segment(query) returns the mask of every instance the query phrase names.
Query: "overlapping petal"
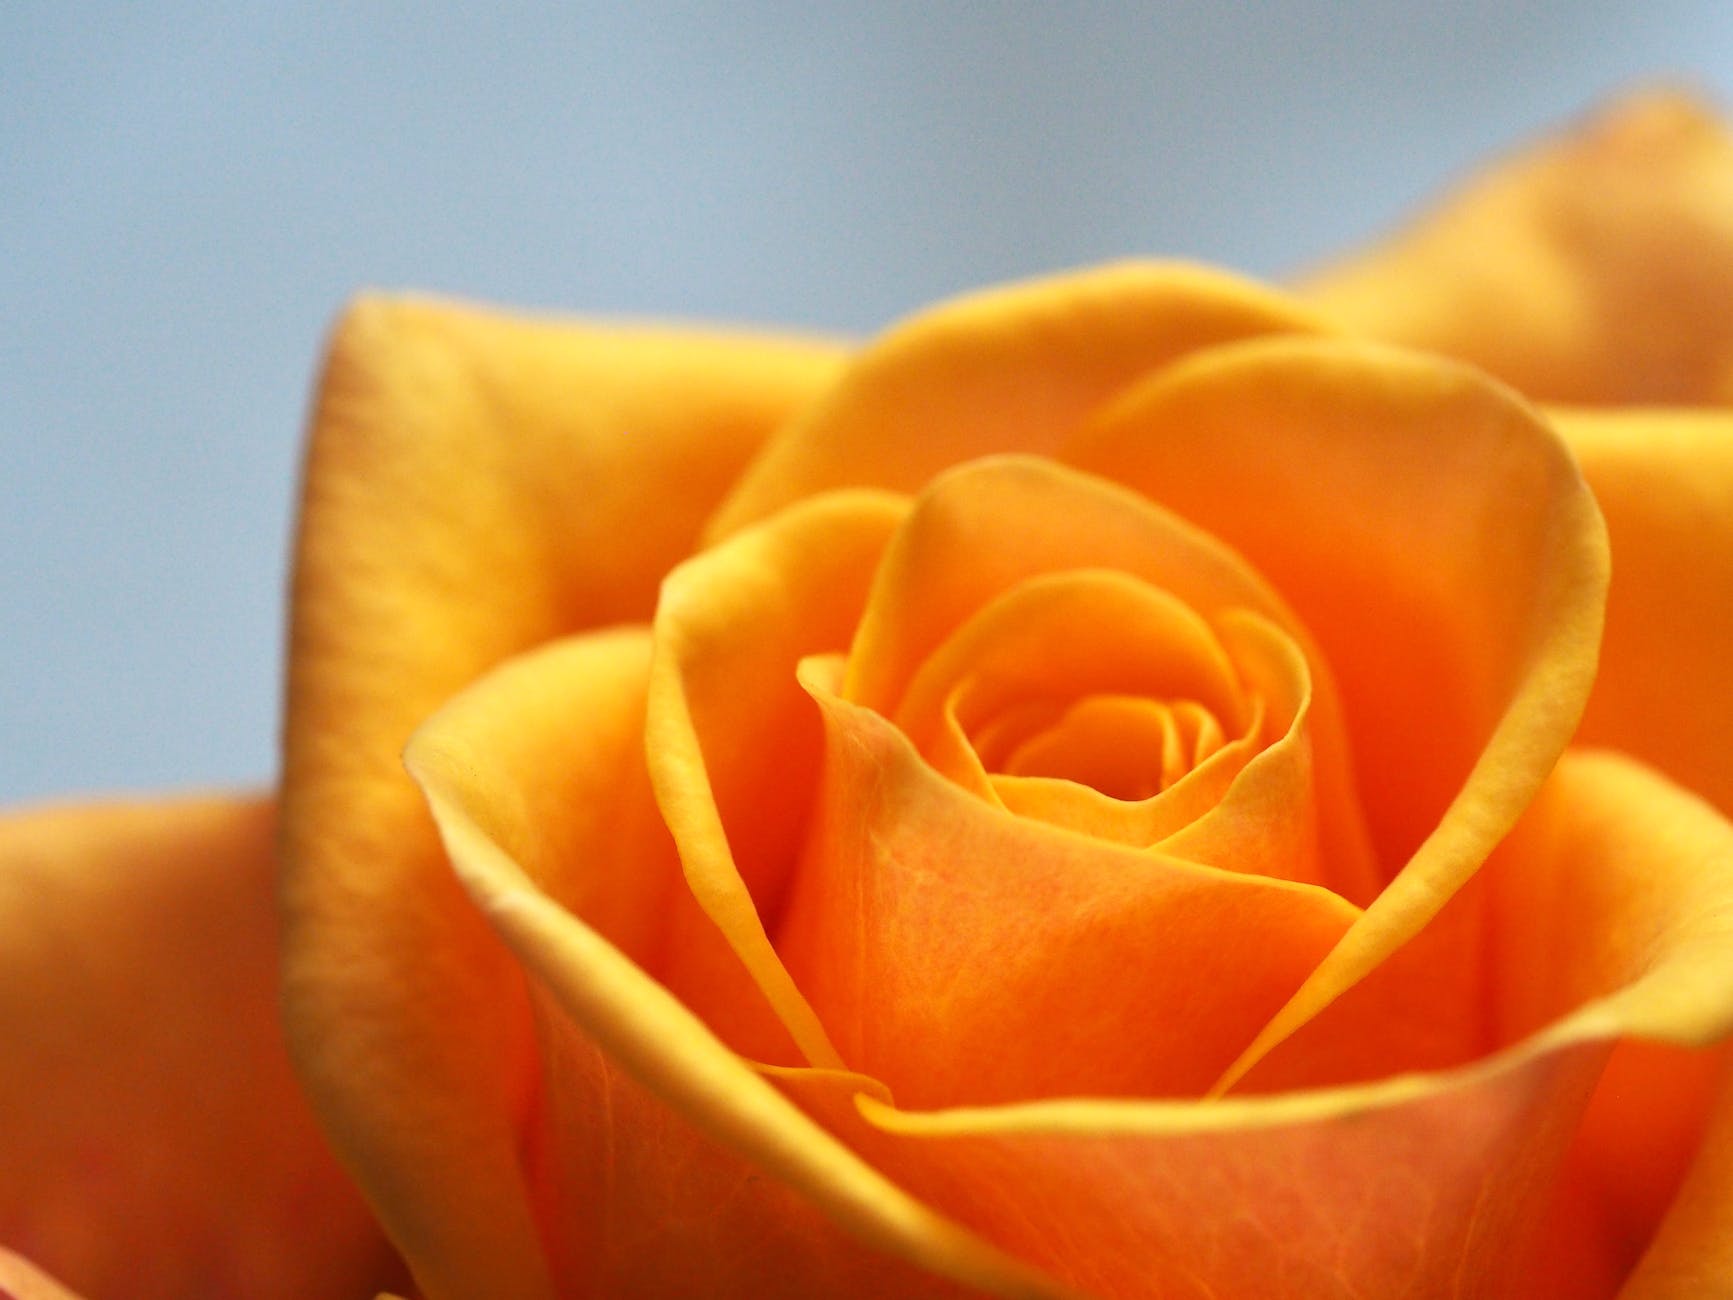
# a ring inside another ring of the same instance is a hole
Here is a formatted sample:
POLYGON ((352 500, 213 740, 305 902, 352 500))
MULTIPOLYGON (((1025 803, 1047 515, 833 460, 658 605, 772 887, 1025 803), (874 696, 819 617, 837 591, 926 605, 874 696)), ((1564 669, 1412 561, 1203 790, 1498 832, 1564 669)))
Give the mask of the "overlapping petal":
MULTIPOLYGON (((911 1113, 817 1075, 778 1081, 889 1175, 999 1245, 1087 1293, 1106 1297, 1355 1294, 1529 1294, 1541 1285, 1530 1254, 1595 1081, 1612 1043, 1632 1038, 1688 1046, 1717 1042, 1733 1027, 1733 826, 1686 792, 1619 756, 1570 753, 1560 764, 1523 837, 1531 854, 1501 877, 1502 912, 1512 931, 1500 961, 1512 964, 1508 1012, 1518 1024, 1568 1002, 1569 1009, 1505 1051, 1455 1071, 1401 1076, 1356 1086, 1192 1103, 1076 1101, 911 1113)), ((1716 1279, 1717 1229, 1725 1222, 1724 1143, 1714 1129, 1639 1281, 1651 1274, 1680 1289, 1684 1277, 1716 1279)))
POLYGON ((677 929, 635 942, 640 961, 621 948, 637 927, 612 925, 614 943, 598 924, 632 899, 659 898, 653 910, 626 909, 642 920, 673 915, 681 904, 661 887, 684 884, 675 863, 641 878, 641 848, 630 809, 650 798, 640 738, 605 722, 643 714, 650 659, 642 636, 581 637, 507 664, 452 702, 415 736, 406 759, 429 799, 451 860, 474 902, 513 950, 535 987, 542 1098, 529 1143, 539 1206, 561 1290, 590 1294, 954 1297, 971 1285, 1004 1296, 1054 1297, 1059 1291, 909 1196, 800 1112, 675 995, 698 990, 677 929), (599 781, 621 797, 597 802, 599 781))
POLYGON ((1563 442, 1512 394, 1464 367, 1364 344, 1282 338, 1215 349, 1152 377, 1081 431, 1064 455, 1080 467, 1136 488, 1236 549, 1278 589, 1316 641, 1340 684, 1361 799, 1385 869, 1402 868, 1290 1006, 1277 1018, 1223 1084, 1410 939, 1471 875, 1528 804, 1575 728, 1593 679, 1605 597, 1607 550, 1600 514, 1563 442))
POLYGON ((540 1297, 548 1292, 515 1151, 517 1118, 531 1100, 530 1016, 513 967, 446 871, 433 825, 397 757, 410 731, 452 694, 505 657, 571 630, 649 616, 661 574, 693 545, 702 520, 768 431, 830 379, 835 350, 807 344, 509 319, 435 302, 368 298, 353 307, 338 328, 316 410, 294 584, 284 778, 285 1006, 298 1069, 327 1127, 431 1296, 540 1297))
MULTIPOLYGON (((887 550, 851 648, 842 692, 846 699, 896 718, 922 672, 950 637, 996 599, 1033 579, 1091 569, 1112 570, 1161 591, 1197 618, 1231 623, 1245 613, 1283 632, 1303 653, 1310 682, 1305 780, 1317 821, 1318 843, 1308 848, 1307 861, 1320 863, 1316 878, 1352 901, 1368 900, 1379 883, 1353 791, 1338 703, 1324 657, 1310 652, 1309 632, 1263 579, 1237 553, 1183 519, 1124 487, 1047 460, 1024 457, 987 457, 942 475, 925 490, 887 550)), ((1077 629, 1078 640, 1112 640, 1113 628, 1077 629)), ((1310 871, 1298 869, 1283 873, 1311 879, 1310 871)))
MULTIPOLYGON (((16 812, 0 820, 0 1223, 0 1242, 91 1296, 210 1300, 237 1294, 291 1300, 352 1295, 394 1277, 392 1252, 328 1150, 293 1079, 277 1015, 273 810, 268 800, 212 798, 147 803, 113 803, 16 812)), ((65 1294, 15 1257, 0 1255, 0 1288, 45 1300, 65 1294)))
POLYGON ((818 808, 776 939, 777 949, 849 1066, 885 1082, 904 1103, 922 1106, 998 1102, 1059 1095, 1184 1095, 1204 1091, 1359 915, 1358 910, 1324 888, 1196 864, 1165 852, 1135 850, 1006 813, 938 774, 890 720, 843 697, 841 664, 832 657, 803 664, 802 680, 823 707, 828 741, 818 808))
POLYGON ((846 644, 885 546, 907 509, 905 501, 885 492, 833 493, 795 507, 693 559, 668 576, 654 626, 656 648, 646 726, 646 750, 658 803, 677 844, 691 892, 742 960, 799 1052, 757 1050, 760 1058, 782 1064, 840 1065, 835 1049, 774 951, 769 937, 798 857, 823 737, 815 711, 793 677, 801 658, 846 644))
POLYGON ((910 493, 950 466, 990 453, 1052 453, 1094 407, 1140 376, 1194 350, 1264 334, 1325 332, 1334 328, 1296 300, 1218 270, 1176 263, 1123 263, 985 291, 938 305, 891 330, 859 354, 824 398, 787 426, 757 459, 709 526, 710 537, 724 536, 810 495, 841 487, 870 485, 910 493))
POLYGON ((1390 240, 1301 282, 1299 292, 1359 333, 1464 358, 1509 381, 1534 399, 1618 403, 1733 403, 1733 132, 1705 105, 1677 92, 1648 92, 1614 103, 1559 138, 1529 148, 1474 181, 1439 208, 1390 240))

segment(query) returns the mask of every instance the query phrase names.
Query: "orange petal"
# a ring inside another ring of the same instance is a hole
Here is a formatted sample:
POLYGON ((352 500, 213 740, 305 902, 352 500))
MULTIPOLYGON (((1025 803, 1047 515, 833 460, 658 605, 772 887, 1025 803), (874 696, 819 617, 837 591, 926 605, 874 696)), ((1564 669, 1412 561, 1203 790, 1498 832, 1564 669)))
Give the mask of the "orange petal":
POLYGON ((1637 410, 1604 413, 1561 409, 1548 412, 1579 458, 1607 520, 1614 561, 1600 671, 1579 735, 1585 742, 1614 746, 1640 756, 1733 815, 1733 676, 1728 669, 1733 647, 1733 415, 1716 412, 1637 410))
MULTIPOLYGON (((512 662, 472 688, 418 732, 407 753, 464 886, 531 976, 536 992, 545 1120, 529 1142, 561 1293, 733 1296, 785 1295, 960 1297, 953 1283, 1031 1300, 1058 1292, 903 1193, 804 1116, 670 991, 583 916, 594 893, 655 896, 676 873, 670 864, 648 883, 637 878, 642 847, 592 785, 610 773, 643 772, 638 743, 604 721, 643 708, 647 665, 641 639, 629 638, 638 679, 624 672, 627 639, 591 636, 512 662), (595 671, 602 655, 621 671, 595 671)), ((676 933, 646 945, 652 956, 681 942, 676 933)))
MULTIPOLYGON (((1615 1048, 1591 1098, 1566 1160, 1559 1190, 1532 1264, 1534 1300, 1570 1300, 1613 1295, 1652 1245, 1685 1176, 1709 1137, 1708 1120, 1715 1103, 1717 1067, 1726 1061, 1727 1049, 1692 1049, 1628 1039, 1615 1048)), ((1688 1263, 1697 1288, 1671 1292, 1680 1299, 1713 1294, 1705 1279, 1731 1277, 1729 1257, 1715 1258, 1713 1231, 1694 1234, 1690 1260, 1675 1257, 1674 1266, 1688 1263)), ((1720 1173, 1721 1232, 1725 1232, 1733 1201, 1726 1172, 1720 1173)))
POLYGON ((1320 795, 1316 781, 1312 712, 1314 692, 1310 670, 1303 651, 1273 622, 1249 611, 1231 610, 1220 616, 1221 634, 1245 687, 1260 704, 1259 750, 1248 758, 1217 802, 1158 842, 1164 853, 1220 867, 1292 880, 1327 883, 1337 867, 1328 857, 1329 844, 1319 845, 1320 795))
MULTIPOLYGON (((1032 701, 1072 699, 1109 692, 1131 693, 1134 697, 1191 700, 1243 730, 1245 708, 1234 669, 1208 624, 1194 611, 1163 590, 1116 570, 1081 569, 1035 576, 990 601, 944 642, 916 673, 894 710, 894 720, 913 745, 942 771, 963 769, 963 784, 978 787, 981 764, 970 738, 993 720, 1032 701)), ((1158 752, 1149 761, 1159 773, 1158 752)))
POLYGON ((824 708, 828 740, 821 797, 777 938, 778 951, 850 1066, 882 1080, 903 1100, 919 1105, 994 1102, 1060 1094, 1142 1095, 1199 1092, 1231 1060, 1351 923, 1358 911, 1325 889, 1210 868, 1151 852, 1139 852, 1010 815, 948 781, 923 762, 905 735, 880 715, 838 696, 836 661, 808 660, 801 678, 824 708))
POLYGON ((81 1300, 78 1296, 16 1254, 0 1247, 0 1296, 10 1300, 81 1300))
MULTIPOLYGON (((1619 1300, 1694 1300, 1724 1291, 1733 1275, 1733 1071, 1727 1067, 1733 1057, 1724 1052, 1719 1094, 1710 1121, 1687 1178, 1633 1276, 1619 1294, 1619 1300)), ((1616 1179, 1616 1168, 1606 1171, 1616 1179)))
MULTIPOLYGON (((1311 645, 1307 632, 1258 574, 1222 543, 1135 493, 1052 462, 1022 457, 993 457, 951 470, 929 485, 887 551, 850 653, 844 697, 888 715, 896 714, 912 680, 948 637, 991 600, 1032 578, 1079 569, 1114 569, 1160 589, 1206 620, 1240 609, 1267 619, 1305 648, 1311 645)), ((1330 886, 1349 899, 1370 899, 1378 882, 1351 789, 1338 705, 1323 657, 1308 653, 1313 690, 1309 726, 1321 848, 1330 886)))
POLYGON ((1259 1056, 1395 951, 1464 883, 1526 807, 1574 729, 1593 678, 1606 584, 1606 538, 1595 504, 1563 443, 1510 393, 1464 367, 1366 344, 1284 338, 1222 347, 1170 368, 1105 411, 1067 450, 1067 460, 1134 487, 1237 549, 1271 581, 1318 643, 1340 686, 1362 800, 1383 862, 1404 868, 1223 1083, 1225 1087, 1259 1056))
POLYGON ((831 377, 835 352, 812 345, 519 320, 432 302, 368 298, 353 307, 338 328, 316 411, 294 588, 284 790, 285 1007, 298 1068, 329 1129, 430 1294, 527 1298, 547 1294, 517 1164, 512 1118, 527 1103, 529 1018, 515 975, 445 869, 432 825, 397 756, 410 731, 447 697, 503 658, 566 631, 649 615, 661 574, 691 548, 702 519, 767 432, 831 377))
MULTIPOLYGON (((1194 722, 1199 739, 1218 746, 1200 758, 1175 754, 1179 741, 1172 727, 1162 739, 1164 780, 1171 765, 1175 777, 1158 793, 1127 803, 1077 781, 1021 774, 1022 756, 1052 732, 1036 736, 1011 754, 1008 769, 986 777, 993 796, 1010 811, 1101 838, 1147 848, 1194 824, 1222 804, 1232 784, 1267 739, 1264 701, 1253 699, 1246 733, 1216 745, 1217 720, 1207 715, 1207 724, 1194 722)), ((1316 880, 1324 875, 1316 869, 1317 846, 1314 840, 1302 855, 1288 860, 1298 870, 1267 873, 1316 880)), ((1176 709, 1136 700, 1139 709, 1154 709, 1170 718, 1188 713, 1183 701, 1176 709)), ((1102 757, 1098 749, 1104 738, 1092 738, 1090 761, 1113 763, 1113 756, 1102 757)), ((1295 823, 1285 829, 1315 831, 1314 808, 1307 808, 1304 828, 1295 823)), ((1216 862, 1234 869, 1254 869, 1248 861, 1216 862)), ((1006 713, 1010 723, 1018 721, 1015 711, 1006 713)), ((990 730, 985 739, 990 743, 999 738, 990 730)), ((951 774, 941 762, 939 769, 951 774)))
POLYGON ((891 330, 858 357, 831 391, 770 443, 710 526, 710 537, 723 536, 804 497, 843 486, 871 486, 911 492, 947 467, 995 452, 1051 453, 1097 404, 1145 373, 1198 348, 1269 333, 1318 332, 1326 327, 1301 304, 1251 282, 1215 270, 1179 264, 1125 263, 992 289, 934 307, 891 330))
POLYGON ((1596 1004, 1633 996, 1649 962, 1670 962, 1680 1024, 1666 1025, 1658 999, 1643 1014, 1650 1024, 1630 1031, 1656 1033, 1685 1045, 1622 1040, 1590 1101, 1568 1157, 1544 1248, 1548 1296, 1608 1295, 1646 1247, 1698 1144, 1713 1088, 1714 1055, 1701 1045, 1725 1039, 1733 1024, 1733 988, 1715 988, 1714 980, 1728 978, 1728 959, 1715 948, 1733 928, 1733 829, 1698 801, 1626 759, 1572 750, 1513 834, 1421 934, 1261 1061, 1243 1083, 1264 1092, 1383 1077, 1402 1071, 1454 1065, 1506 1047, 1582 1009, 1579 1020, 1607 1014, 1596 1004))
POLYGON ((1066 709, 1048 728, 1022 741, 1005 758, 1000 769, 1011 773, 1060 777, 1128 800, 1143 798, 1172 786, 1221 749, 1225 741, 1219 719, 1194 701, 1163 702, 1124 694, 1090 694, 1066 709))
POLYGON ((1302 282, 1306 297, 1361 333, 1470 360, 1539 399, 1584 402, 1733 402, 1733 133, 1704 105, 1679 93, 1649 92, 1618 101, 1584 122, 1505 161, 1391 240, 1302 282))
POLYGON ((841 1064, 825 1033, 773 950, 765 927, 780 911, 788 874, 794 867, 822 741, 816 710, 794 681, 794 666, 807 654, 842 647, 856 623, 884 545, 908 508, 901 497, 859 491, 829 494, 797 506, 695 558, 669 576, 655 623, 656 650, 646 724, 646 750, 657 799, 678 847, 692 893, 738 955, 787 1030, 804 1063, 832 1067, 841 1064))
MULTIPOLYGON (((118 803, 14 813, 0 820, 0 1192, 0 1239, 80 1289, 96 1295, 181 1300, 236 1295, 284 1298, 351 1295, 390 1279, 391 1254, 354 1189, 330 1156, 292 1076, 277 1016, 273 812, 267 801, 211 798, 147 804, 118 803)), ((0 1283, 31 1297, 60 1295, 13 1257, 0 1255, 0 1283)))
MULTIPOLYGON (((1527 1254, 1609 1045, 1624 1038, 1691 1046, 1724 1042, 1733 1030, 1733 825, 1663 779, 1618 756, 1570 753, 1538 805, 1528 847, 1537 855, 1511 876, 1508 916, 1527 920, 1504 956, 1515 973, 1508 1014, 1534 1013, 1558 999, 1588 999, 1508 1050, 1466 1068, 1331 1089, 1193 1103, 1072 1100, 919 1113, 898 1109, 847 1082, 809 1074, 776 1081, 894 1179, 1014 1255, 1095 1296, 1115 1297, 1301 1294, 1531 1295, 1539 1288, 1527 1254)), ((1725 1131, 1716 1129, 1655 1248, 1656 1270, 1677 1266, 1722 1283, 1728 1191, 1725 1131)))

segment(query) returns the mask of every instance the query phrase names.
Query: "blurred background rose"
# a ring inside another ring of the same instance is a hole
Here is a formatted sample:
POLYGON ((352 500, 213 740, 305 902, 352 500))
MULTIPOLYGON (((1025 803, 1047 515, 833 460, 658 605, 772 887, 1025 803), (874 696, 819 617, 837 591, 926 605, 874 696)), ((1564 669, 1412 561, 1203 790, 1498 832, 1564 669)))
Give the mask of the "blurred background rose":
POLYGON ((63 6, 29 1, 0 9, 0 802, 78 791, 264 780, 274 771, 282 575, 308 374, 330 315, 360 285, 405 286, 564 310, 731 319, 863 333, 922 303, 974 285, 1136 252, 1195 257, 1276 276, 1380 231, 1475 164, 1634 81, 1672 80, 1733 101, 1733 8, 1715 0, 1631 6, 1600 0, 1431 7, 1402 3, 873 5, 817 14, 797 3, 578 5, 554 14, 440 11, 414 4, 63 6))

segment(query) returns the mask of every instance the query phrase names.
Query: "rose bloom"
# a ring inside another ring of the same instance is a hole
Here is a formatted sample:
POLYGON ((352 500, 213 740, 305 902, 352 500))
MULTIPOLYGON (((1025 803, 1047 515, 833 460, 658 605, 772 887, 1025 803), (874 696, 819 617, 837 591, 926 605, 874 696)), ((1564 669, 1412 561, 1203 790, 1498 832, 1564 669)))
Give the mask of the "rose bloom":
POLYGON ((991 291, 928 310, 866 347, 512 318, 439 301, 366 297, 338 325, 316 405, 293 587, 284 771, 277 797, 39 809, 0 823, 0 1286, 19 1297, 365 1297, 383 1288, 445 1300, 555 1297, 1697 1297, 1733 1295, 1733 672, 1733 413, 1733 242, 1733 137, 1691 102, 1659 94, 1633 99, 1498 167, 1395 240, 1280 292, 1195 267, 1127 264, 991 291))

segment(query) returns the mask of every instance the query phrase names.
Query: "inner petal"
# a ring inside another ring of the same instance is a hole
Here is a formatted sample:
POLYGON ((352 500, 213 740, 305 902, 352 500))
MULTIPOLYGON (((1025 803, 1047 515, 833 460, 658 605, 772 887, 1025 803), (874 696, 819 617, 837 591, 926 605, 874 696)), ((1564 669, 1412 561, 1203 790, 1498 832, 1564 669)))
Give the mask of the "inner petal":
MULTIPOLYGON (((1046 789, 1025 791, 1037 800, 1098 804, 1077 811, 1085 821, 1045 818, 1143 847, 1183 825, 1220 795, 1223 781, 1183 819, 1165 820, 1148 839, 1088 828, 1086 818, 1133 806, 1073 783, 1003 774, 990 778, 971 737, 996 761, 1087 695, 1117 692, 1167 700, 1191 699, 1214 712, 1228 735, 1244 734, 1253 693, 1219 684, 1207 690, 1181 679, 1118 681, 1104 673, 1049 680, 1031 671, 1014 691, 972 686, 959 692, 949 713, 921 691, 937 692, 940 651, 998 600, 1034 581, 1059 575, 1113 571, 1122 583, 1157 590, 1183 611, 1168 619, 1167 653, 1190 640, 1217 643, 1200 657, 1216 663, 1219 683, 1236 681, 1218 634, 1237 610, 1257 617, 1286 638, 1305 679, 1310 780, 1317 817, 1318 859, 1332 873, 1324 883, 1351 901, 1367 901, 1376 891, 1377 874, 1356 802, 1331 674, 1305 628, 1243 559, 1211 537, 1133 492, 1047 461, 1008 457, 979 460, 938 477, 920 496, 885 551, 850 649, 841 692, 843 698, 904 722, 917 695, 927 731, 910 734, 926 759, 952 780, 988 802, 1010 807, 1009 783, 1045 781, 1046 789)), ((1125 635, 1118 623, 1096 619, 1074 628, 1072 642, 1125 635)), ((1081 661, 1091 648, 1075 643, 1057 651, 1081 661)), ((954 690, 965 678, 960 666, 943 670, 954 690)), ((1189 785, 1184 779, 1156 798, 1165 799, 1189 785)), ((1280 735, 1285 724, 1272 722, 1269 735, 1280 735)), ((1235 775, 1216 768, 1213 780, 1235 775)))
POLYGON ((840 663, 817 656, 803 662, 800 679, 822 708, 827 738, 819 797, 774 943, 848 1066, 882 1079, 904 1105, 983 1104, 1036 1097, 1185 1095, 1200 1092, 1334 943, 1359 911, 1327 889, 1204 865, 1157 851, 1139 850, 1006 813, 940 776, 885 716, 839 697, 840 663))
POLYGON ((1022 701, 1103 694, 1195 701, 1238 731, 1249 714, 1233 666, 1207 622, 1176 597, 1131 575, 1102 568, 1039 575, 1015 586, 967 621, 917 670, 893 717, 921 752, 971 734, 1003 710, 1022 701), (968 690, 954 691, 966 678, 968 690), (946 727, 948 713, 956 726, 946 727))
MULTIPOLYGON (((1012 813, 1131 847, 1149 848, 1195 822, 1226 797, 1233 783, 1267 737, 1264 700, 1255 694, 1248 702, 1252 714, 1241 735, 1227 740, 1167 786, 1150 795, 1129 800, 1069 777, 1009 770, 1010 755, 1055 729, 1078 703, 1044 698, 1013 703, 969 736, 958 720, 958 704, 974 687, 973 677, 959 684, 948 703, 942 750, 956 765, 949 774, 962 785, 1012 813)), ((1141 699, 1142 704, 1214 718, 1191 700, 1172 704, 1141 699)), ((1092 700, 1140 697, 1090 696, 1092 700)), ((1298 879, 1305 873, 1278 872, 1298 879)))
POLYGON ((1009 775, 1042 776, 1071 780, 1119 800, 1138 801, 1162 792, 1192 770, 1198 761, 1219 749, 1224 738, 1221 726, 1210 710, 1192 700, 1169 701, 1114 694, 1089 696, 1068 709, 1054 724, 1020 744, 1006 759, 1002 771, 1009 775))

